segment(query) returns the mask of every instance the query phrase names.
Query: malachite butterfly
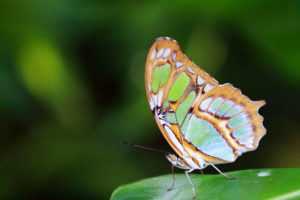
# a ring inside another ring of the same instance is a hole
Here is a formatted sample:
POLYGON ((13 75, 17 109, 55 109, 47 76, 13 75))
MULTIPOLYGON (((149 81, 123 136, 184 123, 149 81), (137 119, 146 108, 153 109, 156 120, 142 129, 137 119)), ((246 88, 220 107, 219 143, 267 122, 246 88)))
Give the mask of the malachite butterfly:
POLYGON ((228 163, 233 162, 241 155, 246 152, 255 150, 257 147, 261 138, 266 134, 266 130, 263 125, 263 117, 257 112, 261 106, 265 105, 265 101, 252 101, 229 83, 221 84, 192 61, 182 52, 178 44, 175 40, 168 37, 161 37, 156 40, 150 49, 147 57, 145 79, 147 95, 151 110, 158 126, 165 139, 177 154, 168 154, 167 159, 175 166, 190 172, 196 169, 202 169, 209 165, 228 163))

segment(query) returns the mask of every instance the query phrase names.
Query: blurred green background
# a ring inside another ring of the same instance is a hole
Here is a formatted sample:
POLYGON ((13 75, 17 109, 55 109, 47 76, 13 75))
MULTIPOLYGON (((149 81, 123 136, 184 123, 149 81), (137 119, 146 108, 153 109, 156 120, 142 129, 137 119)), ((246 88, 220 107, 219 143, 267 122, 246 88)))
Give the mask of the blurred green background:
MULTIPOLYGON (((0 195, 1 199, 9 198, 30 199, 107 199, 117 186, 151 176, 170 173, 170 164, 163 155, 132 148, 121 144, 122 140, 171 151, 158 129, 151 114, 144 89, 144 70, 147 52, 155 38, 162 36, 170 36, 177 40, 186 54, 222 83, 229 82, 239 88, 253 100, 266 100, 268 104, 259 111, 265 118, 264 123, 268 131, 255 152, 247 153, 234 163, 220 166, 223 171, 251 168, 280 167, 300 167, 300 109, 299 105, 300 91, 300 1, 239 1, 235 0, 223 1, 160 1, 98 1, 94 0, 86 1, 56 0, 42 1, 34 0, 20 1, 14 0, 0 2, 0 195)), ((206 169, 205 173, 213 173, 212 169, 206 169)))

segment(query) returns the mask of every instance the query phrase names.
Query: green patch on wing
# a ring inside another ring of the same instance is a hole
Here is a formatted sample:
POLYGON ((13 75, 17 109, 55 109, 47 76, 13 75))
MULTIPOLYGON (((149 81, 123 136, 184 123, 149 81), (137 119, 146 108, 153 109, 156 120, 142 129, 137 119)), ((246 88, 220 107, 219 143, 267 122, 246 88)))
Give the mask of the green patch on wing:
POLYGON ((183 122, 191 106, 194 101, 196 95, 194 91, 192 91, 184 100, 178 107, 176 111, 177 118, 178 120, 178 124, 181 125, 182 125, 183 122))
POLYGON ((229 110, 229 107, 230 109, 233 104, 234 104, 233 101, 227 101, 223 103, 218 110, 217 113, 218 116, 222 116, 226 113, 225 112, 229 110))
POLYGON ((196 147, 204 153, 208 155, 222 159, 230 162, 235 160, 235 156, 232 149, 227 143, 226 141, 217 130, 214 126, 214 125, 203 119, 195 117, 197 116, 192 116, 186 129, 185 138, 189 141, 196 147))
POLYGON ((168 81, 171 70, 171 65, 167 63, 167 64, 161 66, 157 66, 155 67, 152 82, 152 91, 153 93, 157 93, 160 87, 166 83, 168 81))
MULTIPOLYGON (((253 133, 252 124, 247 124, 249 125, 243 126, 234 130, 233 132, 233 136, 236 138, 243 138, 250 137, 253 133)), ((253 139, 249 140, 252 141, 252 140, 253 139)))
POLYGON ((180 129, 183 135, 185 135, 187 126, 188 126, 188 124, 192 115, 193 114, 188 114, 185 118, 183 123, 180 129))
POLYGON ((219 138, 219 134, 220 135, 212 124, 205 120, 197 118, 198 117, 193 116, 190 120, 189 126, 187 127, 187 131, 185 136, 187 140, 191 142, 194 146, 199 147, 207 146, 206 145, 206 143, 211 143, 211 140, 214 140, 213 141, 219 138))
POLYGON ((216 98, 210 106, 209 109, 210 112, 214 114, 219 108, 222 103, 223 103, 224 99, 221 97, 217 97, 219 98, 216 98))
POLYGON ((230 128, 233 128, 238 127, 249 122, 249 120, 247 116, 248 116, 247 113, 243 113, 236 115, 236 116, 229 120, 228 124, 230 128))
POLYGON ((165 109, 169 107, 169 102, 170 101, 166 100, 165 101, 163 104, 163 108, 165 109))
POLYGON ((165 118, 168 122, 173 124, 177 123, 177 122, 176 118, 175 113, 168 112, 166 115, 166 118, 165 118))
POLYGON ((182 96, 184 92, 188 86, 190 82, 190 78, 189 77, 185 72, 181 72, 173 84, 171 88, 169 93, 168 98, 171 101, 175 101, 179 100, 182 96))

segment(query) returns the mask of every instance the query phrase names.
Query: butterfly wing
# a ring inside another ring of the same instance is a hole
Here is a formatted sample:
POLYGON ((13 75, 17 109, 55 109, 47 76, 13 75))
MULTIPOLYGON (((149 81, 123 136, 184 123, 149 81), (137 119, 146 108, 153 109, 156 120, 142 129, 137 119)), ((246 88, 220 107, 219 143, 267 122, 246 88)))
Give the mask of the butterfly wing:
POLYGON ((168 142, 178 155, 192 168, 201 168, 205 167, 205 163, 225 163, 232 162, 244 152, 251 151, 257 148, 259 141, 266 131, 262 124, 263 118, 258 114, 258 110, 264 103, 264 101, 252 101, 241 93, 239 89, 234 88, 231 84, 227 84, 219 85, 218 82, 184 55, 176 41, 169 38, 158 38, 149 51, 146 67, 146 85, 147 95, 151 109, 155 116, 156 121, 162 133, 168 142), (163 117, 158 115, 157 111, 164 113, 163 117))

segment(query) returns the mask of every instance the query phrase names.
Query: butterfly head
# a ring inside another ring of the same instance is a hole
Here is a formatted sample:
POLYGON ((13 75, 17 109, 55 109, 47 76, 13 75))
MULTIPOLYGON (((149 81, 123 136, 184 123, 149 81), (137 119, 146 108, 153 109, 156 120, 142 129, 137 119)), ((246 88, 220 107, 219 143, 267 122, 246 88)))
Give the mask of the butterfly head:
POLYGON ((162 120, 163 119, 165 118, 166 112, 165 110, 158 106, 155 106, 152 111, 153 115, 154 115, 158 118, 162 120))
POLYGON ((178 168, 183 169, 190 169, 190 167, 189 167, 183 162, 181 158, 180 158, 174 154, 172 153, 168 153, 170 154, 166 154, 166 158, 170 161, 172 165, 178 168))

